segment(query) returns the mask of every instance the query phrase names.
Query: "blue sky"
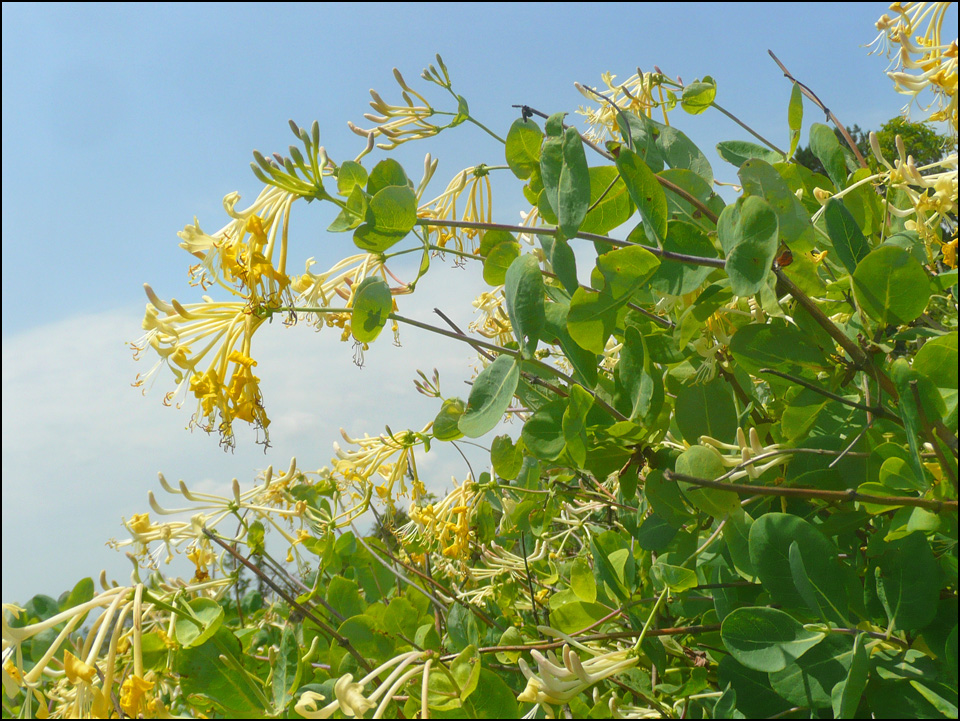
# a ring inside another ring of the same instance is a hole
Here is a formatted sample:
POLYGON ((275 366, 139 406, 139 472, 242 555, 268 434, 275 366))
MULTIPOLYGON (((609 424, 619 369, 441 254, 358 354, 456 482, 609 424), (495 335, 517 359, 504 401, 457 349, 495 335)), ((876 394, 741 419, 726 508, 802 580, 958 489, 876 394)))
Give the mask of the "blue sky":
MULTIPOLYGON (((547 112, 573 111, 584 102, 572 83, 597 84, 604 70, 626 79, 638 66, 691 80, 709 73, 718 81, 717 101, 784 146, 789 85, 765 52, 769 48, 847 124, 876 128, 904 105, 883 73, 886 61, 857 46, 872 41, 883 3, 771 4, 437 4, 4 5, 2 10, 3 378, 3 600, 25 600, 33 591, 55 594, 105 566, 120 578, 130 567, 102 542, 122 531, 118 519, 143 510, 157 471, 212 489, 226 487, 234 475, 246 482, 269 463, 284 467, 295 452, 308 469, 327 464, 339 425, 355 434, 426 423, 437 406, 413 391, 414 369, 438 366, 451 394, 470 376, 469 354, 408 332, 403 349, 382 342, 370 349, 364 370, 351 366, 349 345, 304 329, 271 329, 261 349, 261 370, 275 445, 266 456, 243 434, 236 454, 220 452, 215 439, 183 430, 190 413, 161 407, 166 378, 145 399, 128 385, 138 371, 122 342, 138 337, 144 302, 142 283, 148 280, 161 296, 197 300, 186 282, 187 259, 175 233, 196 216, 207 231, 223 225, 222 196, 236 189, 250 202, 260 190, 248 167, 252 150, 284 151, 293 140, 286 119, 321 123, 323 144, 337 161, 354 157, 363 143, 345 124, 362 120, 371 87, 395 99, 394 65, 412 82, 439 51, 474 115, 504 134, 523 103, 547 112)), ((428 144, 409 144, 397 156, 417 178, 426 151, 440 158, 437 193, 462 166, 503 161, 498 143, 467 125, 428 144)), ((438 303, 467 323, 478 273, 439 267, 403 310, 422 318, 438 303)), ((313 255, 323 267, 352 252, 349 237, 323 234, 328 212, 314 204, 294 212, 295 267, 313 255)), ((676 112, 674 121, 709 154, 718 141, 746 136, 716 112, 695 118, 676 112)), ((426 465, 438 490, 465 472, 452 458, 440 458, 426 465)), ((520 187, 507 184, 494 205, 499 220, 518 220, 520 187)), ((717 177, 733 181, 736 170, 715 158, 717 177)), ((807 103, 805 126, 824 117, 807 103)))

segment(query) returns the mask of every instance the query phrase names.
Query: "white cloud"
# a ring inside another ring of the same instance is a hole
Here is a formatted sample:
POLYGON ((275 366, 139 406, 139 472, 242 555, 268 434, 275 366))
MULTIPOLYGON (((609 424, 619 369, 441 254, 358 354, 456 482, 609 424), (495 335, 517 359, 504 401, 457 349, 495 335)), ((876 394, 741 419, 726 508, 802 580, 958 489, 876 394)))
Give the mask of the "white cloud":
MULTIPOLYGON (((216 437, 184 430, 192 408, 164 408, 161 396, 173 387, 171 378, 162 374, 145 398, 129 384, 138 372, 150 367, 134 363, 122 341, 139 336, 139 306, 54 322, 2 340, 3 600, 24 600, 37 591, 56 596, 86 574, 95 577, 103 567, 120 580, 130 572, 128 560, 103 545, 110 536, 122 536, 121 518, 147 510, 146 490, 157 488, 157 470, 174 482, 182 477, 190 487, 212 492, 225 491, 234 476, 245 486, 268 464, 284 468, 295 454, 302 469, 328 465, 341 425, 352 435, 379 434, 385 426, 420 429, 435 416, 440 404, 417 393, 412 383, 417 367, 429 374, 437 366, 445 395, 467 397, 473 354, 468 346, 409 327, 401 327, 402 348, 392 346, 389 328, 367 352, 364 368, 353 366, 351 344, 339 342, 339 331, 314 332, 307 326, 284 328, 280 322, 259 332, 253 344, 266 405, 271 418, 271 448, 265 453, 252 434, 239 429, 236 453, 221 452, 216 437)), ((431 309, 439 305, 463 328, 473 318, 469 301, 482 289, 474 272, 440 268, 437 260, 414 296, 398 298, 402 314, 441 325, 431 309)), ((462 459, 446 443, 417 463, 429 487, 439 492, 449 487, 452 474, 461 480, 466 473, 462 459)), ((478 474, 490 462, 482 451, 465 445, 478 474)))

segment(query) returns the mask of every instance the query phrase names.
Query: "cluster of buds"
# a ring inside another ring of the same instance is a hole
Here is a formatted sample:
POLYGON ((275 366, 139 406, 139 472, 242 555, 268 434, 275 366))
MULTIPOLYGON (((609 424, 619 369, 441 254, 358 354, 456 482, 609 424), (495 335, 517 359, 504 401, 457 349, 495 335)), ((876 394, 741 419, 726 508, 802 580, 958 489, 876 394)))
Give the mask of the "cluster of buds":
MULTIPOLYGON (((535 649, 530 653, 537 665, 536 674, 522 657, 519 661, 520 668, 527 680, 526 688, 517 696, 519 702, 536 703, 546 708, 566 703, 588 688, 603 680, 633 667, 638 663, 639 657, 627 649, 603 653, 578 643, 578 648, 592 656, 583 662, 569 644, 564 644, 560 660, 551 650, 545 655, 535 649)), ((553 717, 552 710, 547 716, 553 717)))
POLYGON ((365 119, 375 124, 371 130, 365 130, 348 121, 348 127, 355 133, 366 138, 384 137, 388 142, 376 143, 380 149, 390 150, 405 142, 431 137, 438 134, 444 127, 426 121, 437 112, 423 96, 407 84, 399 70, 395 67, 392 72, 398 84, 401 88, 404 105, 393 105, 386 103, 376 91, 371 89, 370 94, 373 99, 370 104, 375 112, 363 114, 365 119))
POLYGON ((303 693, 294 710, 301 716, 310 719, 327 719, 338 711, 349 717, 363 718, 368 711, 375 708, 373 718, 382 718, 388 704, 392 701, 395 694, 407 683, 418 676, 423 676, 421 718, 429 718, 427 689, 432 661, 428 652, 412 651, 395 656, 356 682, 352 674, 345 674, 336 681, 334 687, 334 700, 323 706, 319 706, 327 698, 321 694, 311 691, 303 693), (390 668, 394 669, 375 691, 364 696, 363 688, 380 674, 390 668))
POLYGON ((784 451, 780 444, 763 445, 755 428, 750 427, 748 443, 748 435, 738 426, 737 433, 737 444, 728 444, 706 435, 700 436, 699 442, 703 445, 717 450, 724 466, 733 469, 718 480, 735 480, 745 477, 755 479, 771 468, 783 463, 784 455, 789 454, 789 450, 784 451), (732 455, 725 455, 721 452, 732 452, 732 455), (762 465, 756 465, 762 461, 762 465))

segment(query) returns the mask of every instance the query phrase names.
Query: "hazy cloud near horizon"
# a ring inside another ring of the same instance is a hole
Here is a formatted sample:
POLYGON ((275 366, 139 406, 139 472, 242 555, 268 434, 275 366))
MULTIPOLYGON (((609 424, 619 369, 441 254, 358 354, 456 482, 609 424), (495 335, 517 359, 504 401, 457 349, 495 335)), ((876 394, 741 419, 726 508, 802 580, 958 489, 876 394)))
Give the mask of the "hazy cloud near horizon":
MULTIPOLYGON (((428 373, 437 366, 444 395, 467 397, 474 355, 466 345, 401 326, 401 348, 393 346, 389 327, 366 353, 363 369, 352 364, 352 344, 339 342, 339 329, 314 330, 305 323, 288 329, 278 322, 259 330, 253 342, 270 423, 271 447, 265 455, 252 432, 238 426, 236 452, 223 453, 215 436, 184 430, 194 407, 189 402, 181 409, 163 407, 162 396, 174 387, 171 374, 163 368, 146 397, 130 385, 137 373, 151 368, 153 356, 134 364, 124 341, 138 337, 142 307, 116 309, 49 323, 3 339, 2 360, 4 550, 3 599, 24 601, 38 591, 55 596, 84 576, 96 576, 102 567, 122 582, 131 570, 125 556, 103 546, 110 536, 124 537, 120 519, 147 510, 146 491, 157 488, 156 472, 210 492, 226 491, 233 476, 246 485, 266 466, 286 467, 294 455, 302 469, 313 470, 329 463, 341 425, 353 436, 410 428, 420 430, 439 410, 439 401, 419 395, 412 384, 418 367, 428 373)), ((403 314, 440 325, 431 308, 441 305, 464 328, 471 319, 469 299, 481 290, 475 274, 436 267, 412 296, 398 298, 403 314)), ((452 475, 462 480, 467 472, 462 460, 448 444, 437 443, 430 454, 418 458, 418 467, 429 488, 439 491, 450 487, 452 475)), ((471 459, 478 474, 490 460, 474 448, 471 459)))

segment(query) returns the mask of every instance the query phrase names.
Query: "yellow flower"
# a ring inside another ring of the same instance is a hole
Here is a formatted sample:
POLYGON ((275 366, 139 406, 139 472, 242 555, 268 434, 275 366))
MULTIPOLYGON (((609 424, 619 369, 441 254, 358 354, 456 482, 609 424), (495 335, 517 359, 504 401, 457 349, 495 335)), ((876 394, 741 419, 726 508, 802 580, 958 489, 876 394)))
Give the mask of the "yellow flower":
POLYGON ((958 239, 954 238, 952 241, 943 244, 942 248, 943 258, 943 263, 951 268, 956 268, 957 266, 958 239))
POLYGON ((135 718, 141 713, 141 705, 150 700, 144 698, 145 694, 154 687, 154 683, 138 676, 133 673, 122 682, 119 703, 121 709, 129 716, 135 718))
POLYGON ((270 422, 263 407, 257 378, 251 370, 256 363, 251 356, 252 337, 267 317, 248 304, 236 302, 218 303, 206 297, 204 303, 183 305, 173 299, 168 303, 160 299, 148 285, 144 286, 149 299, 143 324, 145 335, 131 344, 136 360, 150 347, 160 358, 146 374, 138 374, 134 386, 144 386, 164 364, 173 372, 177 387, 165 396, 164 402, 168 405, 187 388, 199 402, 192 421, 207 431, 219 430, 225 444, 231 445, 233 441, 232 422, 236 417, 265 431, 270 422), (209 363, 205 369, 200 366, 209 356, 209 363))
MULTIPOLYGON (((484 165, 466 168, 458 173, 448 184, 443 193, 419 207, 417 212, 418 218, 432 220, 458 220, 472 222, 492 223, 492 189, 489 172, 484 165), (462 212, 458 213, 457 204, 465 192, 467 197, 465 203, 461 205, 462 212)), ((437 246, 444 247, 452 241, 457 250, 462 251, 476 252, 483 231, 471 228, 460 229, 437 226, 427 226, 428 236, 433 238, 437 246), (463 236, 474 242, 469 248, 464 248, 463 236)))
POLYGON ((77 684, 78 681, 82 681, 87 684, 91 684, 96 676, 96 669, 92 666, 81 661, 68 650, 64 651, 64 668, 67 679, 73 684, 77 684))

